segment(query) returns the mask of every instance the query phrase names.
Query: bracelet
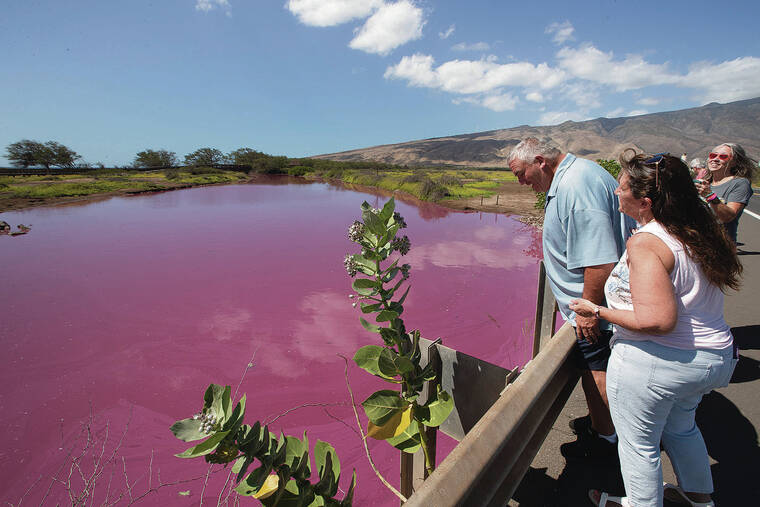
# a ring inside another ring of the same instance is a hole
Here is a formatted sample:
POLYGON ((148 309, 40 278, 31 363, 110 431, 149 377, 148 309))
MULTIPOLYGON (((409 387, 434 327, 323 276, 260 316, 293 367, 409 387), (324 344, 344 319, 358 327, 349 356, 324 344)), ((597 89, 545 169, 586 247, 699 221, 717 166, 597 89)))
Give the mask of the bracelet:
POLYGON ((600 310, 601 310, 600 306, 595 306, 594 311, 594 316, 598 319, 600 319, 600 310))
POLYGON ((717 199, 719 199, 716 193, 714 192, 713 192, 704 199, 709 203, 711 203, 717 199))

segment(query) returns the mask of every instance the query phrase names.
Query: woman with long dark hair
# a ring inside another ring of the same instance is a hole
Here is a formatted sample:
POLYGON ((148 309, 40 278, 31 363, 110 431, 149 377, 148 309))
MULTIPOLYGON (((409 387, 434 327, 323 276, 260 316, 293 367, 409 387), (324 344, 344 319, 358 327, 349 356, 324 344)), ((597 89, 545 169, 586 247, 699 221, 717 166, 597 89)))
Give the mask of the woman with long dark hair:
POLYGON ((679 485, 665 485, 668 495, 675 495, 688 505, 710 506, 713 487, 706 447, 695 421, 696 408, 703 395, 715 388, 727 385, 737 361, 730 329, 723 317, 723 290, 738 288, 742 268, 731 241, 706 204, 699 197, 686 164, 669 154, 645 155, 628 150, 621 157, 618 194, 621 210, 640 224, 640 228, 628 241, 626 251, 606 282, 605 293, 608 307, 601 307, 583 299, 574 300, 569 307, 579 315, 595 315, 614 324, 612 352, 608 369, 607 388, 612 418, 619 437, 618 451, 627 497, 620 498, 596 491, 588 493, 597 505, 663 506, 663 488, 660 449, 661 441, 674 467, 679 485))
POLYGON ((740 145, 733 143, 725 143, 716 147, 708 156, 708 174, 702 179, 695 183, 699 194, 708 202, 718 221, 724 224, 730 238, 736 243, 739 218, 753 194, 751 183, 753 172, 758 163, 746 155, 745 151, 740 145))

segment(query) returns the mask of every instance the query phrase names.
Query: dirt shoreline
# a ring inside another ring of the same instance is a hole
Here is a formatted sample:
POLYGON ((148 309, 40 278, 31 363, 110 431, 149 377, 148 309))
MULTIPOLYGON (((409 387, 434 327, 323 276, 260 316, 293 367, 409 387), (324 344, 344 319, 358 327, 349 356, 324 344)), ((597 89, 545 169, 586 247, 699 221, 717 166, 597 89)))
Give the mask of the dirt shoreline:
MULTIPOLYGON (((463 199, 439 201, 435 204, 451 209, 462 211, 477 211, 519 216, 521 221, 540 228, 543 222, 543 210, 535 209, 536 195, 529 187, 522 186, 515 182, 504 182, 496 190, 496 195, 489 197, 476 197, 463 199)), ((83 196, 59 197, 40 199, 20 198, 0 200, 0 213, 40 207, 57 206, 71 206, 82 205, 115 197, 122 197, 191 188, 185 184, 163 190, 150 190, 138 192, 126 190, 83 196)), ((386 195, 401 195, 403 200, 412 203, 424 203, 413 195, 398 191, 393 192, 371 187, 343 183, 339 180, 330 180, 329 183, 342 185, 347 188, 369 191, 386 195)), ((217 186, 213 185, 196 185, 191 187, 202 186, 217 186)), ((250 181, 255 182, 258 178, 254 177, 250 181)), ((231 183, 221 183, 217 185, 225 185, 231 183)))

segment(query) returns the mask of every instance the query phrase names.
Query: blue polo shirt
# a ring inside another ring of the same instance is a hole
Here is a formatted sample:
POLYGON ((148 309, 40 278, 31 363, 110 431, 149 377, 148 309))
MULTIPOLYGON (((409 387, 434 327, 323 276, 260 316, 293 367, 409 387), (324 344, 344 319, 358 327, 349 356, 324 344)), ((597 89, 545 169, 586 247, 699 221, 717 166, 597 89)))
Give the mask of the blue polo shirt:
MULTIPOLYGON (((551 288, 563 317, 575 327, 575 313, 569 310, 569 302, 573 299, 582 297, 585 267, 617 262, 625 249, 625 242, 630 235, 630 229, 635 222, 625 219, 619 208, 618 200, 614 193, 618 183, 606 170, 594 162, 568 153, 556 169, 550 188, 546 195, 545 215, 543 230, 543 243, 544 261, 551 288)), ((601 329, 611 329, 611 325, 603 320, 600 324, 601 329)))

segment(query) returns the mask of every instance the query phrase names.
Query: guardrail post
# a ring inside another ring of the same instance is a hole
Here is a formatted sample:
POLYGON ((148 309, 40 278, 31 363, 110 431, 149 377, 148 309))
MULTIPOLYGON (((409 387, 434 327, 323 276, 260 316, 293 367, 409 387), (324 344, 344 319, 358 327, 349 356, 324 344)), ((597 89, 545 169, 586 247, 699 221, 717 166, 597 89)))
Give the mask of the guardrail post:
MULTIPOLYGON (((425 457, 421 449, 413 454, 401 452, 400 461, 400 471, 401 475, 400 492, 408 498, 413 494, 415 490, 419 489, 428 475, 425 465, 425 457)), ((440 356, 436 345, 443 342, 440 337, 425 348, 421 348, 421 359, 420 363, 422 367, 432 362, 436 372, 436 379, 440 378, 442 368, 440 356)), ((430 458, 435 467, 437 436, 437 428, 425 428, 430 458)), ((432 392, 437 390, 438 380, 426 382, 419 398, 419 403, 425 403, 432 392)))
POLYGON ((544 262, 541 260, 539 264, 539 270, 535 319, 532 357, 535 358, 547 340, 553 336, 556 323, 557 304, 548 284, 544 262))

